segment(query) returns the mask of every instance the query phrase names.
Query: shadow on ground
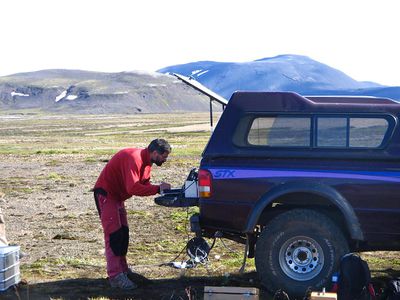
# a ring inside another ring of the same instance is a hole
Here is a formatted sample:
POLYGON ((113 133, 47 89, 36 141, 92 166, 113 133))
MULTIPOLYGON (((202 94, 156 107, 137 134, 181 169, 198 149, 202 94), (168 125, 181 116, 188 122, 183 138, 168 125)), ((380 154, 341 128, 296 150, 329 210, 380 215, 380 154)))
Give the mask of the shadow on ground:
MULTIPOLYGON (((15 299, 22 300, 51 299, 61 299, 65 300, 74 299, 134 299, 181 300, 195 300, 204 298, 204 286, 229 286, 252 287, 260 288, 260 299, 271 300, 272 296, 262 288, 255 272, 250 272, 242 275, 232 275, 228 277, 223 276, 215 277, 186 277, 167 279, 155 279, 149 284, 140 286, 136 289, 131 291, 122 291, 118 289, 110 288, 107 279, 100 279, 82 278, 30 284, 21 284, 4 292, 0 292, 0 300, 7 300, 15 299)), ((372 278, 373 284, 378 295, 377 299, 383 299, 383 294, 388 281, 392 278, 400 277, 399 270, 387 269, 385 270, 386 275, 372 278)))
POLYGON ((92 298, 127 299, 163 299, 167 300, 188 299, 203 299, 204 286, 231 286, 254 287, 260 288, 261 299, 268 299, 272 298, 261 288, 256 273, 252 272, 240 276, 200 277, 187 277, 168 279, 159 279, 153 280, 151 284, 143 286, 131 291, 124 291, 110 288, 107 279, 98 279, 82 278, 56 281, 32 284, 21 284, 14 288, 11 288, 0 295, 1 300, 18 299, 25 299, 33 300, 40 299, 88 299, 92 298))

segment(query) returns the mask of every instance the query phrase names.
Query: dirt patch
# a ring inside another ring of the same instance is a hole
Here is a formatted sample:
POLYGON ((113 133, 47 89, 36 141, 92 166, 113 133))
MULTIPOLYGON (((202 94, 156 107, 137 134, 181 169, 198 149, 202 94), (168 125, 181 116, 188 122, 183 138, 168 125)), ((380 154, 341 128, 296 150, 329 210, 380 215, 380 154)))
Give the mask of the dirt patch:
MULTIPOLYGON (((190 287, 194 293, 201 294, 205 284, 218 285, 236 281, 242 284, 250 284, 258 278, 253 273, 249 278, 229 275, 233 268, 224 268, 220 261, 216 260, 217 266, 210 263, 210 267, 203 266, 184 272, 164 266, 156 266, 161 263, 168 262, 179 254, 188 239, 187 218, 191 213, 183 209, 172 209, 156 206, 152 197, 140 198, 134 197, 126 202, 129 222, 131 226, 129 260, 136 270, 147 277, 154 280, 153 284, 131 292, 123 292, 109 288, 106 278, 104 257, 103 234, 90 190, 105 162, 100 160, 96 162, 86 162, 84 156, 76 155, 37 155, 30 157, 3 155, 0 159, 0 167, 2 171, 1 187, 4 192, 0 201, 7 220, 7 231, 10 242, 20 245, 23 252, 28 255, 21 260, 21 275, 29 284, 19 286, 18 291, 22 298, 31 299, 55 298, 70 299, 99 297, 145 299, 178 299, 186 295, 186 289, 190 287)), ((171 178, 170 167, 154 169, 154 179, 171 178)), ((187 171, 174 168, 175 177, 173 181, 175 186, 184 181, 187 171)), ((233 254, 220 243, 213 254, 229 257, 233 254)), ((14 299, 16 292, 11 290, 1 296, 5 299, 14 299)), ((242 246, 236 246, 237 254, 239 255, 242 246)), ((187 259, 184 254, 177 259, 187 259)))

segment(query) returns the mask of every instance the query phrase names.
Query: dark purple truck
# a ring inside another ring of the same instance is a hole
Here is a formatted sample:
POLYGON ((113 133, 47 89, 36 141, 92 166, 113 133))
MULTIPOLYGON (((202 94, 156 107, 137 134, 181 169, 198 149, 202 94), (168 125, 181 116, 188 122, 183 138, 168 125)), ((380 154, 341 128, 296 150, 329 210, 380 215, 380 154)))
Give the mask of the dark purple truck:
POLYGON ((247 257, 255 257, 256 267, 263 285, 271 291, 282 288, 294 295, 303 295, 307 287, 329 288, 332 274, 337 271, 340 258, 349 251, 382 250, 400 250, 400 130, 399 126, 400 104, 389 99, 365 97, 304 97, 290 92, 236 92, 231 97, 203 153, 198 173, 191 174, 197 188, 196 195, 180 199, 181 206, 196 204, 200 207, 200 215, 192 217, 192 227, 198 236, 210 237, 221 236, 246 244, 247 257))

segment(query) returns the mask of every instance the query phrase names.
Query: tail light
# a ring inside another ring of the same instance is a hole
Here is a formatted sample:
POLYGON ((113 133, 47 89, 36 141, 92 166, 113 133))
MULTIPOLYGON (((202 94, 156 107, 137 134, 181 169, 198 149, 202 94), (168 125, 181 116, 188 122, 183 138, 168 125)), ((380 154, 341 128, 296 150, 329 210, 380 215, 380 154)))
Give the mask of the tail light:
POLYGON ((200 169, 198 175, 198 184, 199 196, 203 198, 207 198, 211 197, 212 193, 212 177, 211 173, 207 170, 204 170, 200 169))

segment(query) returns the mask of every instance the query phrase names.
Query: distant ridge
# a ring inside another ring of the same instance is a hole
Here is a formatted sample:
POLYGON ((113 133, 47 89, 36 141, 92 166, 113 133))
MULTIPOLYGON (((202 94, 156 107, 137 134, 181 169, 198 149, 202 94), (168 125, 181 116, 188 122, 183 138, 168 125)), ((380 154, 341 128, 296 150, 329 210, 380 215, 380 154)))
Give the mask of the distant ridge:
POLYGON ((175 77, 155 72, 143 72, 137 71, 131 72, 109 73, 74 70, 53 69, 34 72, 20 73, 8 76, 0 77, 0 110, 36 110, 48 112, 96 114, 109 113, 157 113, 195 111, 207 111, 209 107, 209 99, 187 86, 175 77))
POLYGON ((158 70, 161 73, 167 73, 172 72, 192 77, 213 91, 228 99, 234 91, 239 90, 272 91, 291 91, 306 95, 332 94, 333 95, 364 95, 384 97, 389 97, 400 101, 400 87, 388 87, 372 82, 363 82, 357 81, 340 71, 324 64, 316 61, 306 56, 288 54, 267 58, 263 58, 249 62, 224 62, 202 61, 179 65, 171 66, 158 70))

